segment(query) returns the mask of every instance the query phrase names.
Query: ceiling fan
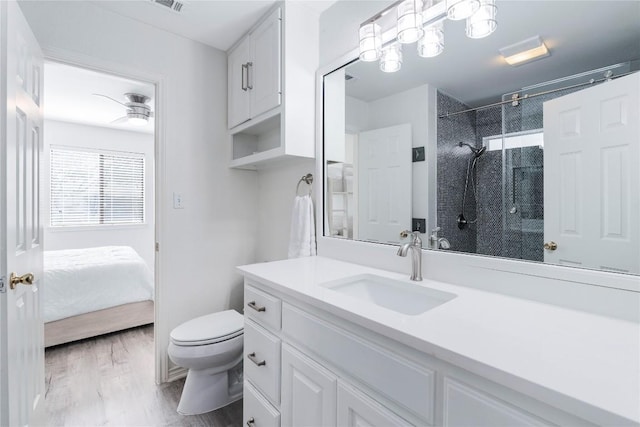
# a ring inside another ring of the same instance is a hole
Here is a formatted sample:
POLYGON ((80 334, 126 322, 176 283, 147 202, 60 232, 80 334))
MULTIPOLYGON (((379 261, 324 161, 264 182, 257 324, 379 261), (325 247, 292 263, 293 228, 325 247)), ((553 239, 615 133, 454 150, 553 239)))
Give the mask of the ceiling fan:
POLYGON ((103 94, 98 94, 94 93, 93 95, 103 97, 113 101, 125 107, 126 109, 126 115, 112 121, 111 123, 120 123, 127 122, 136 125, 147 125, 149 118, 154 117, 154 113, 151 111, 151 107, 146 104, 150 101, 150 97, 141 94, 133 93, 125 93, 124 95, 128 102, 123 103, 113 98, 103 94))

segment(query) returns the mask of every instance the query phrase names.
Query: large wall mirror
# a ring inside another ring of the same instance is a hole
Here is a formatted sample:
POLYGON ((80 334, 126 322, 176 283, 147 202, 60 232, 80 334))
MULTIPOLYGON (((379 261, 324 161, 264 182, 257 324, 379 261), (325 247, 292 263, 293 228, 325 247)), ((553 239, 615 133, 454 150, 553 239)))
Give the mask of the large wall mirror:
POLYGON ((487 38, 475 39, 465 36, 465 21, 443 20, 444 52, 434 57, 419 57, 415 44, 403 44, 401 69, 392 73, 382 71, 379 62, 365 62, 357 58, 323 77, 323 132, 325 177, 324 236, 392 244, 403 244, 402 230, 421 230, 425 248, 510 258, 640 275, 640 72, 640 1, 520 1, 496 0, 498 29, 487 38), (504 57, 521 42, 546 45, 548 55, 518 65, 509 65, 504 57))

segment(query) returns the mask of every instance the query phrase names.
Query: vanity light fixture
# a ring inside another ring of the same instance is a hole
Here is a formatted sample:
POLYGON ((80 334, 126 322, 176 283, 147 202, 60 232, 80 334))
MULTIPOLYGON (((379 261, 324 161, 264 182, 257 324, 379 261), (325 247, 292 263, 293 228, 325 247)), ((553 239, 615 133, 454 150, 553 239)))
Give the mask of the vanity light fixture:
POLYGON ((530 38, 503 48, 499 49, 501 54, 509 65, 518 66, 550 55, 549 51, 539 35, 530 38))
POLYGON ((405 0, 397 6, 397 38, 398 42, 405 44, 413 43, 419 40, 422 36, 424 32, 423 27, 423 21, 422 16, 423 4, 423 0, 405 0))
POLYGON ((482 38, 488 36, 496 30, 497 26, 496 16, 497 14, 497 8, 495 4, 495 0, 480 0, 480 7, 477 12, 466 19, 466 35, 470 38, 482 38))
POLYGON ((391 45, 384 48, 382 52, 380 63, 380 69, 384 72, 392 73, 400 70, 402 63, 402 55, 401 44, 395 43, 391 45))
POLYGON ((447 8, 447 17, 452 20, 461 20, 466 19, 470 17, 478 11, 480 7, 480 0, 446 0, 447 8))
POLYGON ((456 20, 467 19, 466 28, 467 36, 471 38, 480 38, 488 36, 496 30, 497 26, 496 16, 497 8, 494 0, 399 0, 360 25, 359 34, 360 60, 365 61, 375 61, 380 59, 380 70, 387 72, 398 71, 401 67, 402 59, 401 44, 418 42, 417 49, 420 57, 435 57, 444 51, 444 36, 443 23, 446 18, 456 20), (390 14, 394 9, 397 14, 390 14))

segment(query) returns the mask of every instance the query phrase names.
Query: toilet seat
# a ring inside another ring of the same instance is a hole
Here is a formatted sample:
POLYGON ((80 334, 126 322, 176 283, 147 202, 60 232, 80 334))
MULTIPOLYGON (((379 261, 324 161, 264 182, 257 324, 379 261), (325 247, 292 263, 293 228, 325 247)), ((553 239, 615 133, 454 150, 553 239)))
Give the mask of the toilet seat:
POLYGON ((221 312, 215 313, 199 317, 186 322, 175 328, 170 335, 170 339, 173 344, 179 346, 199 346, 213 344, 231 339, 243 334, 244 317, 234 310, 228 310, 221 312))

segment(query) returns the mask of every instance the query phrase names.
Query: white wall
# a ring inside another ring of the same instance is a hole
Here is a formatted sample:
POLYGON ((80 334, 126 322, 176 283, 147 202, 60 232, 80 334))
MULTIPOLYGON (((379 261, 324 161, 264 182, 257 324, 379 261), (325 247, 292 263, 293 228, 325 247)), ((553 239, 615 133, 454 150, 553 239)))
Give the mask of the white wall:
POLYGON ((132 246, 152 270, 154 265, 154 147, 154 138, 152 134, 119 130, 50 120, 45 120, 44 147, 42 170, 42 209, 44 225, 44 240, 45 250, 77 249, 101 246, 116 245, 132 246), (145 154, 145 224, 125 226, 115 226, 54 228, 50 227, 50 179, 50 151, 51 145, 141 153, 145 154))
POLYGON ((157 93, 161 103, 157 120, 164 139, 161 143, 161 176, 162 192, 158 194, 160 234, 158 305, 162 314, 156 324, 157 347, 161 350, 161 372, 167 367, 166 349, 170 330, 182 322, 199 315, 230 308, 240 309, 242 305, 242 279, 234 266, 254 262, 257 237, 257 177, 255 172, 228 169, 227 163, 230 157, 226 131, 227 102, 226 53, 111 12, 92 2, 26 1, 20 3, 26 17, 46 53, 73 58, 78 62, 96 62, 111 72, 118 70, 137 79, 146 74, 151 78, 160 77, 162 81, 157 93), (182 192, 185 208, 178 211, 172 208, 172 192, 182 192))

